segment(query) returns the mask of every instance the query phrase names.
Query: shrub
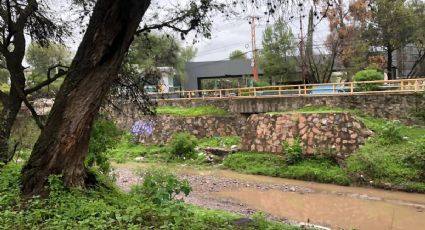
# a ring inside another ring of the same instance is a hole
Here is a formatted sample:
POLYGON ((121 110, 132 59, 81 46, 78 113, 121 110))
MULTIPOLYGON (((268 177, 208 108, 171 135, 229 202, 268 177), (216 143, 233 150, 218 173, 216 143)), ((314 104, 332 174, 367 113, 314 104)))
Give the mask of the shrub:
POLYGON ((177 133, 173 135, 169 143, 170 152, 172 158, 187 159, 192 159, 196 157, 196 153, 195 149, 197 145, 197 139, 192 135, 188 133, 182 132, 184 133, 177 133))
POLYGON ((403 141, 403 135, 401 134, 402 126, 399 121, 387 121, 381 128, 379 135, 379 142, 384 145, 395 144, 397 144, 403 141))
POLYGON ((300 138, 296 138, 294 142, 291 144, 285 140, 282 144, 283 149, 285 154, 286 163, 289 165, 292 165, 302 161, 303 159, 303 150, 301 144, 300 138))
MULTIPOLYGON (((354 81, 359 82, 364 81, 368 81, 383 80, 384 78, 384 74, 375 69, 367 69, 357 72, 354 77, 354 81)), ((355 85, 359 90, 364 91, 376 91, 380 90, 381 83, 376 83, 370 84, 372 83, 367 83, 361 84, 363 83, 359 83, 355 85)))
POLYGON ((141 174, 143 178, 143 185, 133 187, 131 192, 134 194, 141 194, 149 200, 158 205, 171 201, 175 198, 176 195, 182 193, 186 196, 191 192, 192 188, 187 180, 180 180, 174 175, 163 170, 151 170, 141 174))
POLYGON ((103 119, 99 119, 94 122, 93 128, 91 132, 88 155, 86 159, 86 165, 90 167, 94 166, 98 167, 101 172, 106 173, 110 171, 110 165, 106 153, 107 150, 113 148, 118 144, 120 139, 122 135, 122 131, 111 121, 103 119))

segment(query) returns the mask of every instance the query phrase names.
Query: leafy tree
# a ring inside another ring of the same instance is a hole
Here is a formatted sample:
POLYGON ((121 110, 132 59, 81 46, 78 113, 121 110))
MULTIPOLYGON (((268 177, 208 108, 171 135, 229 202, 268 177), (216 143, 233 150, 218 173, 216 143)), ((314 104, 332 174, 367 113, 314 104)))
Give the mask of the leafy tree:
POLYGON ((392 75, 392 56, 394 51, 404 47, 407 44, 412 41, 412 37, 415 31, 411 9, 408 8, 404 0, 377 0, 372 2, 371 18, 366 29, 363 34, 363 37, 372 45, 385 48, 387 59, 387 69, 388 79, 393 79, 396 77, 392 75))
MULTIPOLYGON (((96 182, 96 178, 85 169, 84 162, 87 155, 90 134, 95 116, 113 83, 120 78, 119 70, 135 34, 148 32, 154 29, 167 29, 178 31, 183 40, 189 32, 194 31, 207 37, 211 36, 210 25, 213 12, 225 12, 225 5, 211 0, 196 1, 192 0, 186 2, 185 8, 178 8, 180 1, 167 10, 155 4, 150 5, 151 1, 147 0, 97 0, 92 9, 90 4, 94 1, 74 0, 74 2, 85 4, 85 9, 90 9, 86 15, 90 15, 90 20, 81 43, 60 89, 55 98, 55 102, 44 127, 27 163, 22 170, 22 191, 24 196, 39 195, 46 195, 48 185, 47 180, 50 175, 61 174, 65 187, 85 187, 96 182), (143 23, 140 29, 137 28, 143 17, 143 23), (160 15, 164 15, 164 20, 159 19, 160 15)), ((277 10, 273 7, 269 7, 269 14, 277 10)), ((269 3, 280 3, 277 0, 269 3)), ((253 4, 257 4, 256 0, 253 4)))
POLYGON ((413 64, 412 68, 406 77, 420 76, 425 73, 425 2, 420 0, 414 0, 409 3, 408 7, 413 11, 413 15, 414 31, 413 35, 412 42, 418 53, 417 57, 413 64), (420 68, 422 64, 422 69, 420 68))
POLYGON ((178 81, 180 81, 176 83, 180 84, 187 77, 186 68, 186 64, 194 59, 197 53, 197 48, 196 48, 192 46, 189 46, 181 48, 178 56, 177 67, 176 66, 178 77, 178 81))
POLYGON ((260 65, 263 70, 265 75, 269 80, 271 85, 274 81, 284 82, 282 81, 294 80, 295 76, 295 59, 293 59, 294 46, 293 41, 293 35, 290 29, 287 25, 283 20, 284 19, 279 18, 272 26, 268 26, 265 30, 263 34, 263 42, 262 40, 263 49, 260 56, 260 65))
MULTIPOLYGON (((26 54, 26 58, 27 62, 32 66, 31 71, 27 79, 27 85, 31 87, 35 86, 48 79, 47 75, 49 70, 54 72, 59 73, 59 71, 65 71, 70 62, 71 53, 67 47, 61 44, 55 43, 51 43, 46 48, 36 43, 31 43, 28 48, 26 54)), ((38 94, 39 93, 45 94, 57 92, 59 88, 63 81, 59 79, 50 84, 49 88, 44 90, 43 89, 39 90, 38 94)))
POLYGON ((51 41, 56 41, 61 42, 63 38, 69 35, 68 27, 58 18, 49 13, 50 6, 47 1, 26 0, 10 1, 8 0, 0 2, 0 37, 2 37, 0 44, 0 57, 2 61, 0 67, 8 72, 10 85, 2 85, 2 90, 0 90, 0 101, 2 105, 0 109, 0 162, 7 163, 13 156, 13 152, 9 151, 9 139, 12 127, 23 102, 29 109, 39 127, 43 127, 42 123, 31 104, 28 101, 27 96, 48 85, 58 78, 56 75, 30 88, 26 88, 26 80, 22 64, 25 54, 27 37, 43 46, 47 45, 51 41))
POLYGON ((246 53, 242 52, 244 51, 239 50, 236 50, 232 51, 229 55, 229 59, 232 60, 247 60, 246 53))

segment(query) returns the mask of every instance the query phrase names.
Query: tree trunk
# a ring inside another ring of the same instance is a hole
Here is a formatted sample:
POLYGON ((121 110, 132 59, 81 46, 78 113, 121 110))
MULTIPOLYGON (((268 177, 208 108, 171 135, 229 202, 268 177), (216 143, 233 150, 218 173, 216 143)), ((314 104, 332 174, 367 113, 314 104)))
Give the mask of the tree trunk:
POLYGON ((62 86, 56 97, 55 103, 51 111, 47 122, 38 139, 28 162, 22 170, 22 191, 24 196, 39 194, 43 195, 47 192, 45 186, 49 175, 62 174, 63 183, 69 187, 84 187, 88 182, 84 162, 88 149, 89 139, 93 121, 101 105, 102 100, 108 91, 112 82, 116 78, 124 56, 127 51, 142 17, 150 4, 150 0, 98 0, 95 6, 86 32, 62 86))
POLYGON ((391 75, 393 75, 392 72, 392 56, 393 50, 391 46, 388 46, 387 49, 387 72, 388 80, 392 80, 396 77, 391 75))
POLYGON ((22 63, 25 54, 25 50, 26 44, 25 37, 22 30, 14 35, 14 48, 13 52, 7 52, 3 54, 6 61, 7 67, 10 74, 11 84, 10 92, 8 96, 4 98, 2 111, 0 113, 0 162, 7 163, 10 161, 13 156, 13 151, 12 154, 9 150, 9 141, 11 130, 13 126, 22 104, 22 99, 19 92, 23 92, 25 88, 25 77, 24 70, 22 63))

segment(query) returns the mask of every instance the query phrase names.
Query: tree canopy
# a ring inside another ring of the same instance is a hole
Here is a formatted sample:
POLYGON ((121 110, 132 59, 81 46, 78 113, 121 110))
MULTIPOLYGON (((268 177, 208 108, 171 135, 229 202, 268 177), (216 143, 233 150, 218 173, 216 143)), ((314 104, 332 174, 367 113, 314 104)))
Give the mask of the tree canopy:
POLYGON ((229 59, 232 60, 247 60, 246 53, 240 50, 236 50, 232 51, 229 55, 229 59))
POLYGON ((293 42, 294 37, 290 29, 286 23, 282 19, 278 19, 274 24, 266 28, 263 34, 263 42, 262 40, 263 49, 260 55, 260 66, 264 71, 266 77, 272 82, 279 81, 279 82, 288 81, 292 81, 296 80, 296 68, 295 70, 296 61, 294 54, 295 46, 293 42))

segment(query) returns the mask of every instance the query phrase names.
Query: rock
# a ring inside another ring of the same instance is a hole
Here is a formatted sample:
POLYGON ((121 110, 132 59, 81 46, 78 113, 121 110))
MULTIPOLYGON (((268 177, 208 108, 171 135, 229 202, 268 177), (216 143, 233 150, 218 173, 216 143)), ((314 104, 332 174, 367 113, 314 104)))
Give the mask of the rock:
POLYGON ((139 162, 144 161, 144 157, 141 156, 139 157, 134 158, 135 161, 139 162))
POLYGON ((230 148, 231 151, 233 152, 237 152, 239 149, 240 148, 236 145, 232 145, 230 148))

